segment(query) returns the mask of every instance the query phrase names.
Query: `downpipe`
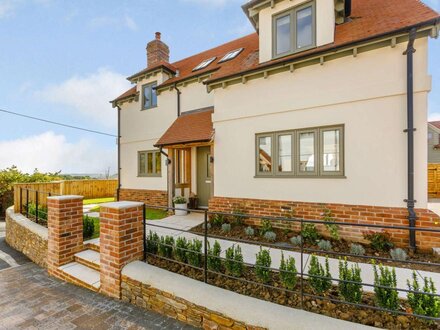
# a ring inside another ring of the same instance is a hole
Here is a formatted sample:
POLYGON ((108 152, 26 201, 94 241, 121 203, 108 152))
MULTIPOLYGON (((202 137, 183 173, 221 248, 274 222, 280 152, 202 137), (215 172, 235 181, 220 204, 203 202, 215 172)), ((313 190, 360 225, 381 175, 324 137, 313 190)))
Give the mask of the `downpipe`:
POLYGON ((182 93, 179 88, 178 89, 176 82, 174 85, 174 88, 177 92, 177 117, 180 117, 181 113, 181 93, 182 93))
POLYGON ((117 170, 118 180, 117 196, 117 201, 121 200, 120 199, 121 179, 121 152, 120 148, 121 140, 121 123, 120 125, 121 117, 121 107, 117 105, 118 117, 118 128, 117 147, 117 160, 118 172, 117 170))

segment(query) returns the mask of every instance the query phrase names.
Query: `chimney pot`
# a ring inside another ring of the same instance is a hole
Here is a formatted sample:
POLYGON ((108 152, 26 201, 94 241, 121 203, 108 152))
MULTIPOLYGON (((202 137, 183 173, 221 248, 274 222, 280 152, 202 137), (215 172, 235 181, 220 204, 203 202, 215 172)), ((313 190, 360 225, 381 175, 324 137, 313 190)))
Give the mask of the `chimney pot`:
POLYGON ((161 32, 156 32, 155 34, 156 40, 161 40, 161 32))

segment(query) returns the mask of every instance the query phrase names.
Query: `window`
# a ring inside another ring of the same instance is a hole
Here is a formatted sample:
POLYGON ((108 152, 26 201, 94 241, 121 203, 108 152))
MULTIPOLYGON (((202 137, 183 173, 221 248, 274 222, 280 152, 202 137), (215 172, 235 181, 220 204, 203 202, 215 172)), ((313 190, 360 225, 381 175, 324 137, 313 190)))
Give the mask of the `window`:
POLYGON ((281 177, 285 176, 290 177, 344 177, 344 171, 343 146, 344 140, 344 128, 342 124, 337 126, 312 128, 279 132, 259 134, 256 135, 256 147, 257 151, 256 164, 256 177, 281 177))
POLYGON ((243 50, 243 48, 241 48, 236 50, 235 50, 228 53, 221 59, 220 58, 219 63, 228 61, 233 59, 239 55, 243 50))
POLYGON ((138 152, 138 176, 161 176, 161 153, 157 149, 152 151, 142 151, 138 152))
POLYGON ((157 83, 151 83, 149 84, 143 85, 142 90, 142 100, 143 98, 142 105, 142 109, 144 110, 156 107, 157 105, 157 96, 156 89, 157 83))
POLYGON ((274 45, 273 56, 278 57, 286 55, 311 48, 315 45, 315 34, 314 1, 274 16, 273 23, 273 35, 274 45))
POLYGON ((192 70, 194 71, 200 70, 204 68, 205 68, 211 64, 216 58, 217 57, 215 57, 205 60, 202 62, 197 66, 192 70))

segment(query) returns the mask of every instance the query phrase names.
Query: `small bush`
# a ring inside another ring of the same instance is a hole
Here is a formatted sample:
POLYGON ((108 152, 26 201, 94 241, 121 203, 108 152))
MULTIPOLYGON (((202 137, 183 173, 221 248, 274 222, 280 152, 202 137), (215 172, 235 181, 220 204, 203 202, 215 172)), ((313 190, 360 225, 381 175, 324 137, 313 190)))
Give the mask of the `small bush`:
POLYGON ((438 318, 440 315, 440 297, 431 295, 427 295, 424 293, 436 294, 436 289, 432 278, 423 277, 424 286, 421 290, 417 277, 417 273, 413 270, 412 280, 411 284, 409 280, 407 281, 408 289, 415 292, 407 294, 408 302, 411 307, 414 314, 438 318))
POLYGON ((225 233, 230 233, 231 229, 231 225, 227 223, 223 223, 225 224, 222 224, 221 229, 222 232, 225 233))
POLYGON ((236 247, 232 246, 226 250, 226 259, 225 264, 227 272, 232 275, 236 277, 241 277, 243 273, 243 267, 244 269, 243 261, 243 257, 241 249, 242 248, 238 245, 234 246, 236 247))
POLYGON ((41 206, 41 204, 38 208, 38 212, 37 211, 36 204, 32 203, 29 203, 28 208, 28 214, 33 217, 36 217, 37 213, 38 213, 38 220, 41 221, 46 221, 47 223, 48 211, 47 206, 41 206))
POLYGON ((295 264, 295 260, 294 258, 289 256, 286 261, 284 258, 284 254, 282 252, 281 257, 281 261, 279 271, 280 269, 280 277, 282 285, 286 288, 292 291, 295 287, 297 282, 297 270, 295 264))
POLYGON ((264 239, 265 239, 270 242, 275 242, 277 237, 276 233, 272 231, 269 231, 264 234, 264 239))
MULTIPOLYGON (((339 234, 339 226, 335 224, 331 224, 327 223, 325 225, 330 234, 330 235, 334 240, 338 240, 340 239, 339 234)), ((323 216, 323 220, 326 222, 336 222, 330 209, 324 209, 323 216)))
POLYGON ((408 259, 408 256, 404 249, 399 248, 395 248, 390 250, 390 255, 392 259, 400 261, 404 261, 408 259))
POLYGON ((221 247, 218 241, 216 241, 211 249, 210 245, 208 241, 208 254, 207 265, 208 269, 212 271, 219 272, 221 271, 221 266, 222 262, 220 258, 221 251, 221 247))
POLYGON ((187 203, 187 199, 185 197, 181 196, 177 196, 173 198, 173 203, 176 204, 185 204, 187 203))
POLYGON ((264 219, 263 219, 261 223, 262 225, 260 229, 260 235, 263 236, 264 236, 266 232, 274 231, 273 230, 270 220, 264 219))
POLYGON ((167 258, 172 258, 173 254, 174 238, 171 236, 167 236, 163 237, 163 235, 160 239, 158 250, 160 256, 167 258))
POLYGON ((249 237, 253 237, 255 235, 255 231, 252 227, 248 226, 250 227, 246 227, 244 231, 245 231, 245 235, 249 237))
POLYGON ((188 242, 185 237, 178 237, 175 244, 174 252, 174 256, 176 260, 185 263, 187 263, 187 255, 186 257, 188 246, 188 242))
MULTIPOLYGON (((207 225, 207 229, 210 230, 212 226, 211 223, 208 222, 207 225)), ((205 227, 205 223, 202 224, 202 228, 204 231, 205 227)))
POLYGON ((154 254, 157 254, 158 252, 158 247, 160 239, 157 233, 150 230, 146 242, 146 248, 147 252, 154 254))
POLYGON ((345 301, 353 303, 360 303, 362 299, 362 287, 361 270, 357 264, 353 266, 349 269, 346 257, 344 261, 340 260, 339 263, 339 277, 340 281, 338 285, 339 292, 345 301), (345 282, 349 280, 351 282, 345 282))
POLYGON ((395 270, 393 267, 391 270, 387 267, 385 267, 380 263, 378 268, 373 261, 374 271, 374 288, 376 303, 379 307, 386 308, 392 310, 397 310, 399 307, 398 293, 396 289, 397 283, 395 270), (383 287, 377 287, 379 286, 385 286, 383 287))
POLYGON ((330 251, 332 249, 332 245, 330 241, 326 240, 321 240, 318 242, 318 246, 321 250, 326 251, 330 251))
POLYGON ((305 242, 308 242, 315 245, 316 241, 320 239, 320 235, 317 230, 315 225, 311 223, 306 223, 308 224, 304 224, 301 234, 305 242))
POLYGON ((293 237, 290 239, 291 244, 295 246, 301 246, 302 242, 302 236, 300 235, 293 237))
POLYGON ((188 250, 186 256, 188 263, 192 266, 197 267, 201 267, 202 265, 202 258, 203 260, 202 251, 202 241, 201 241, 197 239, 194 239, 188 243, 188 250))
POLYGON ((363 234, 364 238, 370 241, 370 246, 377 251, 389 251, 394 246, 392 242, 391 241, 391 235, 387 232, 386 231, 380 232, 369 231, 363 234))
POLYGON ((89 218, 88 214, 83 217, 83 238, 87 239, 92 237, 94 233, 94 222, 92 218, 89 218))
POLYGON ((260 247, 260 252, 256 254, 255 273, 257 277, 260 281, 264 283, 268 283, 270 281, 271 277, 271 270, 269 269, 271 265, 271 259, 269 250, 265 250, 260 247))
POLYGON ((354 255, 362 256, 365 255, 365 249, 362 245, 354 243, 352 243, 350 247, 350 253, 354 255))
POLYGON ((234 224, 239 226, 243 225, 244 221, 244 216, 246 213, 244 210, 240 209, 235 209, 231 212, 234 214, 233 217, 234 224))
POLYGON ((212 217, 211 221, 213 226, 220 227, 225 223, 225 219, 223 215, 217 214, 216 214, 212 217))
POLYGON ((312 276, 309 278, 309 282, 315 293, 321 294, 329 290, 332 286, 331 277, 329 270, 329 265, 328 258, 326 258, 325 263, 325 269, 320 263, 316 255, 312 255, 311 259, 308 274, 312 276), (318 276, 320 277, 313 277, 318 276))

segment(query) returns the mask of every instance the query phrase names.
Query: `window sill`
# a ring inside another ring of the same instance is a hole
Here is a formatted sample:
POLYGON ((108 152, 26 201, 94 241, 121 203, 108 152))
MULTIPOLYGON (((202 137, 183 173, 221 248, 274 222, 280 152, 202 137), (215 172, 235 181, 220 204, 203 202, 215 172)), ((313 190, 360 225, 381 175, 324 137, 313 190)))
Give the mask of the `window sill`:
POLYGON ((274 53, 272 55, 272 60, 274 60, 289 56, 303 52, 316 48, 318 47, 316 45, 312 45, 312 46, 305 47, 291 52, 281 53, 283 54, 278 54, 278 55, 274 53))
POLYGON ((146 108, 142 108, 141 111, 144 111, 154 109, 158 107, 157 105, 152 107, 146 108))
POLYGON ((140 178, 144 178, 157 177, 155 178, 160 177, 162 177, 161 173, 160 175, 158 174, 159 175, 150 174, 146 174, 144 175, 138 174, 137 177, 140 178))

